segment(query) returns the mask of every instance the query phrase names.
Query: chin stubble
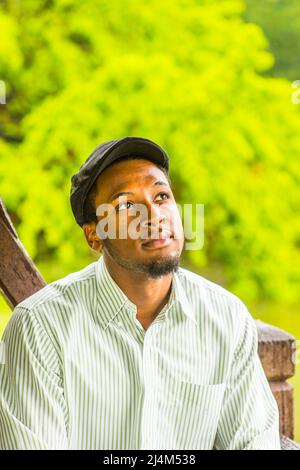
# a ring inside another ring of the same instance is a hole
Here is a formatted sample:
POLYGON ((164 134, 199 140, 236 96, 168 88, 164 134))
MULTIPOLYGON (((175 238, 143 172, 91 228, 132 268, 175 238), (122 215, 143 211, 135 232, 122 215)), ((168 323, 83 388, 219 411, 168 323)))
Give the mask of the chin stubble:
POLYGON ((160 259, 154 260, 148 262, 130 261, 126 260, 121 257, 112 249, 110 244, 108 240, 105 240, 104 245, 109 255, 114 261, 125 269, 133 272, 142 273, 149 276, 151 278, 158 278, 171 273, 178 272, 180 255, 172 257, 165 257, 160 259))

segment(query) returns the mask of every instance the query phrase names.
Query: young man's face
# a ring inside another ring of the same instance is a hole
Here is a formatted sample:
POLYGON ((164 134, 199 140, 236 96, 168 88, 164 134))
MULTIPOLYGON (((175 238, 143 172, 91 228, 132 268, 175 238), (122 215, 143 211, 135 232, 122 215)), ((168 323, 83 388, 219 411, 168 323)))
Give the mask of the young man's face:
POLYGON ((98 178, 98 188, 95 201, 96 208, 103 204, 112 204, 111 214, 106 213, 97 217, 100 223, 105 217, 107 222, 111 217, 115 218, 116 238, 109 235, 105 238, 99 229, 98 222, 97 234, 103 241, 102 249, 104 255, 108 256, 119 265, 136 272, 143 272, 155 278, 173 271, 178 264, 184 241, 182 223, 176 203, 167 178, 163 172, 154 164, 147 160, 139 159, 121 161, 107 168, 98 178), (142 208, 142 212, 138 212, 137 208, 142 208))

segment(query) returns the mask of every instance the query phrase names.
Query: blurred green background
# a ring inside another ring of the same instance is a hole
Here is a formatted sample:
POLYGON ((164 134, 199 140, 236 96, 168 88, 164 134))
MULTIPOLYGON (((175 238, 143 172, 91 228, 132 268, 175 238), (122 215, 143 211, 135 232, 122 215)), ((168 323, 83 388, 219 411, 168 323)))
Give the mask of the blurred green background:
MULTIPOLYGON (((95 260, 85 241, 82 231, 74 222, 69 203, 70 177, 99 142, 127 135, 142 136, 155 140, 166 149, 171 159, 171 176, 177 201, 183 203, 203 203, 205 207, 205 236, 203 250, 184 252, 182 264, 232 291, 244 301, 254 317, 275 325, 300 338, 300 190, 300 105, 292 104, 292 82, 300 79, 300 4, 298 0, 246 0, 139 0, 28 0, 24 2, 4 0, 0 3, 0 79, 5 81, 7 89, 6 105, 0 105, 0 194, 11 216, 22 242, 48 283, 95 260)), ((290 381, 295 386, 295 438, 300 442, 300 369, 290 381)), ((11 314, 4 300, 0 298, 0 334, 11 314)))

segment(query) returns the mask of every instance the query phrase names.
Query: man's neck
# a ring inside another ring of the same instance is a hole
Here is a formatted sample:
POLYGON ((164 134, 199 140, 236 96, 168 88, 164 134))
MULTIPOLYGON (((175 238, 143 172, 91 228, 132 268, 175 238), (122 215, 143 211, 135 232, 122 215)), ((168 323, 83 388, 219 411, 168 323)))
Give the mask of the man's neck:
POLYGON ((171 293, 173 274, 171 273, 158 278, 152 278, 146 274, 132 271, 130 272, 106 256, 104 254, 104 261, 110 275, 131 302, 135 304, 137 308, 137 319, 141 322, 144 327, 148 327, 167 303, 171 293))

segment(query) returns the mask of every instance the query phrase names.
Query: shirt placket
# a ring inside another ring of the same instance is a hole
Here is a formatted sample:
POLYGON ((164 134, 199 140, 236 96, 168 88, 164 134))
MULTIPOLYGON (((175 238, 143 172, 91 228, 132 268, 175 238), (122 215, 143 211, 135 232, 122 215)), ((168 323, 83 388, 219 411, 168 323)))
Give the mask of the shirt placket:
POLYGON ((137 428, 139 431, 137 438, 141 449, 150 449, 155 441, 155 423, 158 423, 159 417, 157 411, 157 406, 153 406, 154 401, 159 389, 156 382, 158 378, 157 375, 159 371, 155 369, 155 343, 154 338, 159 333, 159 329, 162 324, 168 320, 168 316, 171 304, 166 304, 151 324, 146 331, 136 317, 137 310, 135 305, 128 301, 126 304, 126 310, 137 328, 137 336, 141 343, 141 353, 142 367, 138 369, 142 371, 143 376, 140 381, 142 388, 140 404, 139 408, 140 412, 140 418, 137 428))
POLYGON ((166 305, 151 324, 144 335, 143 352, 143 358, 144 392, 144 401, 142 409, 141 436, 141 449, 149 449, 157 447, 156 438, 157 440, 156 431, 160 418, 158 411, 157 400, 159 399, 158 395, 161 391, 157 382, 159 378, 159 371, 156 365, 156 343, 155 338, 159 333, 162 324, 168 321, 168 316, 170 305, 166 305))

